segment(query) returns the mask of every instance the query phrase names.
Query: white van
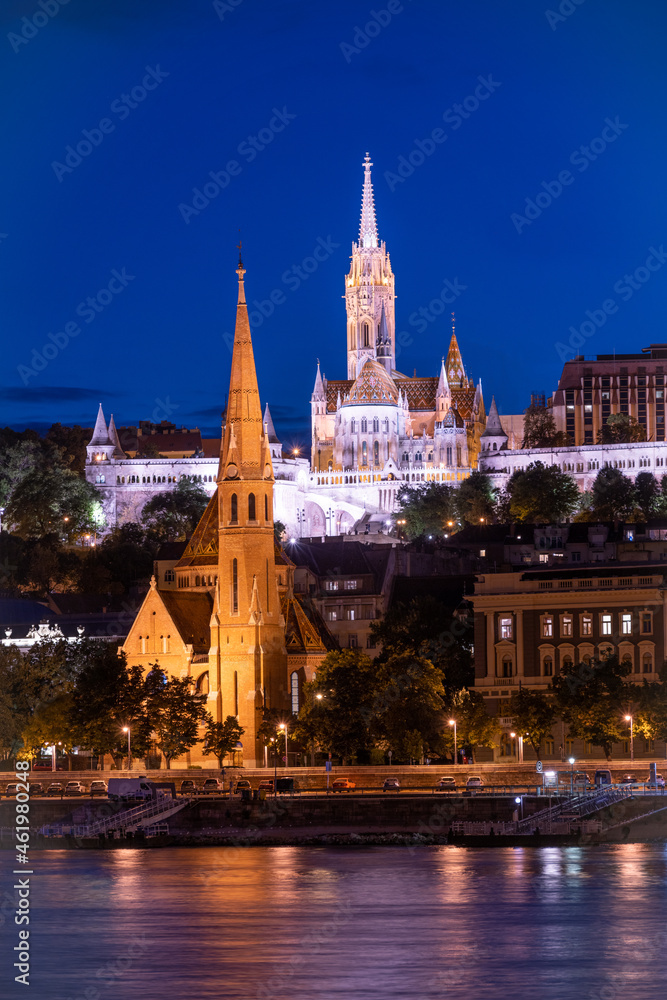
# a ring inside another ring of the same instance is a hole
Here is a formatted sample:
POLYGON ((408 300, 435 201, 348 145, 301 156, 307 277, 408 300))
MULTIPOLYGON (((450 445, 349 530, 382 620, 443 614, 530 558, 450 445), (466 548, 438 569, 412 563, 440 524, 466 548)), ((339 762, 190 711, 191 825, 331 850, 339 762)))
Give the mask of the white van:
POLYGON ((110 778, 108 782, 108 799, 112 801, 132 801, 152 799, 157 797, 157 790, 153 782, 144 777, 138 778, 110 778))

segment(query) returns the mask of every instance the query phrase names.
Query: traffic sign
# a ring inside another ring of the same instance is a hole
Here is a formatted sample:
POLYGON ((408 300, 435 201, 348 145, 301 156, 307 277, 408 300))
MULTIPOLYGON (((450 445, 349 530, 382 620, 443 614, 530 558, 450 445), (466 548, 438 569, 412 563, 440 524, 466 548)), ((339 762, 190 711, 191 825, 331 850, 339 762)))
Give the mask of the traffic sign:
POLYGON ((332 770, 332 765, 331 760, 327 760, 325 764, 326 771, 329 772, 332 770))
POLYGON ((543 767, 542 762, 538 760, 536 763, 536 769, 537 773, 542 773, 543 767))

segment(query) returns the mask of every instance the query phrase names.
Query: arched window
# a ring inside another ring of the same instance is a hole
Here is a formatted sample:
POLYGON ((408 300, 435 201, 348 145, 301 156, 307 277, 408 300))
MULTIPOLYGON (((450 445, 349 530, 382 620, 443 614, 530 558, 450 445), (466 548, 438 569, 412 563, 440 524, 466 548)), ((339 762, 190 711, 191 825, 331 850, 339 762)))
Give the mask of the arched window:
POLYGON ((364 440, 362 443, 362 465, 367 465, 368 461, 367 444, 364 440))
POLYGON ((368 428, 367 422, 367 418, 363 417, 361 420, 361 431, 362 433, 366 433, 368 428))
POLYGON ((572 656, 566 655, 563 659, 562 664, 563 670, 571 671, 573 664, 572 656))
POLYGON ((510 656, 505 656, 502 661, 502 677, 509 677, 513 676, 513 662, 510 656))
POLYGON ((373 432, 378 434, 379 430, 379 420, 376 416, 374 419, 373 417, 373 432))
POLYGON ((256 520, 256 508, 255 495, 251 492, 248 497, 248 518, 251 522, 256 520))
POLYGON ((553 676, 553 660, 551 656, 544 657, 543 666, 543 672, 544 676, 549 677, 553 676))
POLYGON ((264 499, 264 517, 265 521, 268 521, 269 517, 268 508, 268 496, 269 495, 265 494, 264 499))
POLYGON ((295 671, 291 673, 290 681, 291 693, 291 706, 292 714, 298 715, 299 711, 299 683, 298 672, 295 671))
POLYGON ((651 652, 645 652, 642 657, 642 661, 643 673, 647 674, 652 672, 653 668, 653 660, 651 652))
POLYGON ((238 613, 238 565, 237 560, 235 557, 232 561, 232 613, 238 613))
POLYGON ((368 323, 364 323, 362 326, 363 346, 366 347, 370 346, 370 331, 368 323))
POLYGON ((235 493, 231 497, 231 512, 230 523, 237 523, 238 519, 238 499, 235 493))
POLYGON ((356 433, 356 422, 354 418, 352 418, 350 425, 350 429, 351 433, 356 433))
POLYGON ((209 674, 207 670, 197 678, 195 692, 201 695, 207 695, 209 692, 209 674))
POLYGON ((380 464, 379 453, 379 442, 375 440, 374 445, 374 463, 376 466, 380 464))
POLYGON ((200 578, 197 574, 197 576, 195 576, 195 587, 199 587, 200 585, 200 578))

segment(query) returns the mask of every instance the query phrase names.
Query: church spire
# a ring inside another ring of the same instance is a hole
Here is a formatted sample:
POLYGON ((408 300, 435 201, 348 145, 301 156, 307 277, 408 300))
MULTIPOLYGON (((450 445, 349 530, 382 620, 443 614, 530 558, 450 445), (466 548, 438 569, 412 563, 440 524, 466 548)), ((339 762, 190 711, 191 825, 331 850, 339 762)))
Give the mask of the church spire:
POLYGON ((108 430, 108 434, 109 442, 114 445, 114 458, 124 459, 126 456, 121 446, 114 420, 113 414, 111 414, 108 430))
POLYGON ((362 202, 359 241, 360 248, 377 248, 379 244, 375 211, 373 190, 371 178, 371 170, 372 164, 369 153, 366 153, 364 164, 364 179, 362 193, 362 202))
POLYGON ((441 368, 436 393, 436 420, 443 420, 451 404, 451 394, 445 366, 445 359, 442 357, 441 368))
POLYGON ((318 358, 317 365, 317 372, 313 392, 311 398, 311 402, 322 402, 326 400, 322 378, 320 370, 320 363, 318 358))
POLYGON ((467 387, 467 382, 466 375, 455 331, 455 316, 452 312, 452 334, 446 361, 445 363, 447 376, 450 386, 454 388, 463 388, 467 387))
POLYGON ((225 430, 221 451, 220 471, 223 477, 233 478, 238 475, 246 479, 259 479, 266 478, 264 466, 267 461, 272 475, 263 429, 263 423, 244 285, 245 270, 239 253, 238 276, 238 298, 225 430), (233 476, 229 476, 230 463, 233 467, 233 476))
POLYGON ((110 443, 109 435, 101 403, 100 403, 97 417, 93 433, 89 443, 90 446, 95 445, 108 445, 110 443))

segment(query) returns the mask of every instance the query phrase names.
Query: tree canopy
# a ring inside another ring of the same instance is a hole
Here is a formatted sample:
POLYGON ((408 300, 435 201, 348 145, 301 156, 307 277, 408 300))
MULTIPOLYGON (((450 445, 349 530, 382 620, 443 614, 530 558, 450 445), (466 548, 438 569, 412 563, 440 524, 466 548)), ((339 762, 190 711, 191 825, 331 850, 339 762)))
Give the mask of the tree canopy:
POLYGON ((532 463, 524 470, 516 470, 508 480, 507 489, 510 516, 512 520, 523 522, 557 522, 571 515, 578 507, 580 496, 576 482, 572 477, 555 466, 536 461, 532 463))
POLYGON ((145 504, 141 517, 142 523, 161 541, 182 539, 190 536, 195 529, 209 502, 209 497, 201 484, 182 478, 173 489, 155 495, 145 504))
POLYGON ((563 447, 569 443, 568 435, 564 432, 557 431, 552 409, 535 404, 531 404, 524 412, 524 435, 521 447, 525 449, 534 448, 563 447))
POLYGON ((584 740, 602 748, 606 758, 610 759, 613 744, 625 738, 626 724, 623 719, 628 698, 633 697, 624 681, 631 669, 630 663, 620 661, 616 655, 577 664, 564 665, 559 675, 554 678, 552 684, 556 697, 556 706, 569 728, 571 736, 584 740))
POLYGON ((637 420, 634 416, 622 413, 612 413, 607 419, 598 432, 597 440, 598 444, 628 443, 646 441, 646 430, 637 420))

